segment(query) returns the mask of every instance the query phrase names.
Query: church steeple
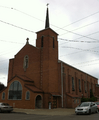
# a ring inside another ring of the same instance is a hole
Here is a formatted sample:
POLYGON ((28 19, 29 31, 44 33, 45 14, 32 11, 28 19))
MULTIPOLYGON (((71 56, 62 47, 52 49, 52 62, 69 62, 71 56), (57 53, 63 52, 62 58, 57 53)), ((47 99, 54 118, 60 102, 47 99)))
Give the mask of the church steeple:
POLYGON ((45 29, 50 27, 49 22, 49 18, 48 5, 50 4, 47 4, 47 8, 46 15, 45 28, 45 29))

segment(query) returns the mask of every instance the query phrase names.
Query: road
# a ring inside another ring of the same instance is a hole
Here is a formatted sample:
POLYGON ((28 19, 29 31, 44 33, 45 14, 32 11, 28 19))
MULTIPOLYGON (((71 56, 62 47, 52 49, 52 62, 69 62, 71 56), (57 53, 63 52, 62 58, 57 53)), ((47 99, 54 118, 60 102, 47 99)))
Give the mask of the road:
POLYGON ((30 116, 30 114, 18 113, 0 113, 0 120, 67 120, 65 119, 70 120, 98 120, 99 118, 99 113, 95 114, 87 115, 77 115, 73 114, 68 116, 63 116, 59 115, 61 116, 57 115, 56 116, 52 115, 54 116, 49 115, 51 116, 47 115, 35 115, 31 114, 30 116))

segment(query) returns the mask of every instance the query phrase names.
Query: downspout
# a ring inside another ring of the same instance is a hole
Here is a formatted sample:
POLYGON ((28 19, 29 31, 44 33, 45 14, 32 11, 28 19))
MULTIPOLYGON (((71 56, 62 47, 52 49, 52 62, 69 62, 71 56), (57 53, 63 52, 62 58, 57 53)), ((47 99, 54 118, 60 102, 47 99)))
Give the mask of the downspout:
POLYGON ((86 73, 86 85, 87 97, 88 99, 88 84, 87 86, 88 77, 86 73))
POLYGON ((62 109, 63 107, 63 63, 61 61, 61 86, 62 94, 61 92, 62 104, 62 109))

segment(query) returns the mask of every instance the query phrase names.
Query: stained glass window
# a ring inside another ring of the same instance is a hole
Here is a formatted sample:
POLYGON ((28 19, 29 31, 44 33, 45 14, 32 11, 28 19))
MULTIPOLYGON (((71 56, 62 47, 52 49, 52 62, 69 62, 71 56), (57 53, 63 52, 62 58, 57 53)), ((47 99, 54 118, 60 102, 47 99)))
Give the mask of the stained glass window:
POLYGON ((22 97, 22 87, 19 81, 15 81, 10 85, 9 90, 9 99, 16 100, 23 98, 22 97))

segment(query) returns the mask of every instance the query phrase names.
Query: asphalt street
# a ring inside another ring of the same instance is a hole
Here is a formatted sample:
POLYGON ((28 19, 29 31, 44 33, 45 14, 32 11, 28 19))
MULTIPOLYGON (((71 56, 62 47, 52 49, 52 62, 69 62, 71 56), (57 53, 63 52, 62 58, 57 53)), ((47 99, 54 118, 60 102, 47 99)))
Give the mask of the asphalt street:
POLYGON ((76 115, 74 114, 65 116, 53 115, 54 116, 50 115, 51 116, 47 115, 35 115, 31 114, 33 115, 21 113, 0 113, 0 120, 67 120, 65 119, 70 120, 98 120, 99 118, 99 113, 97 113, 89 115, 76 115))

